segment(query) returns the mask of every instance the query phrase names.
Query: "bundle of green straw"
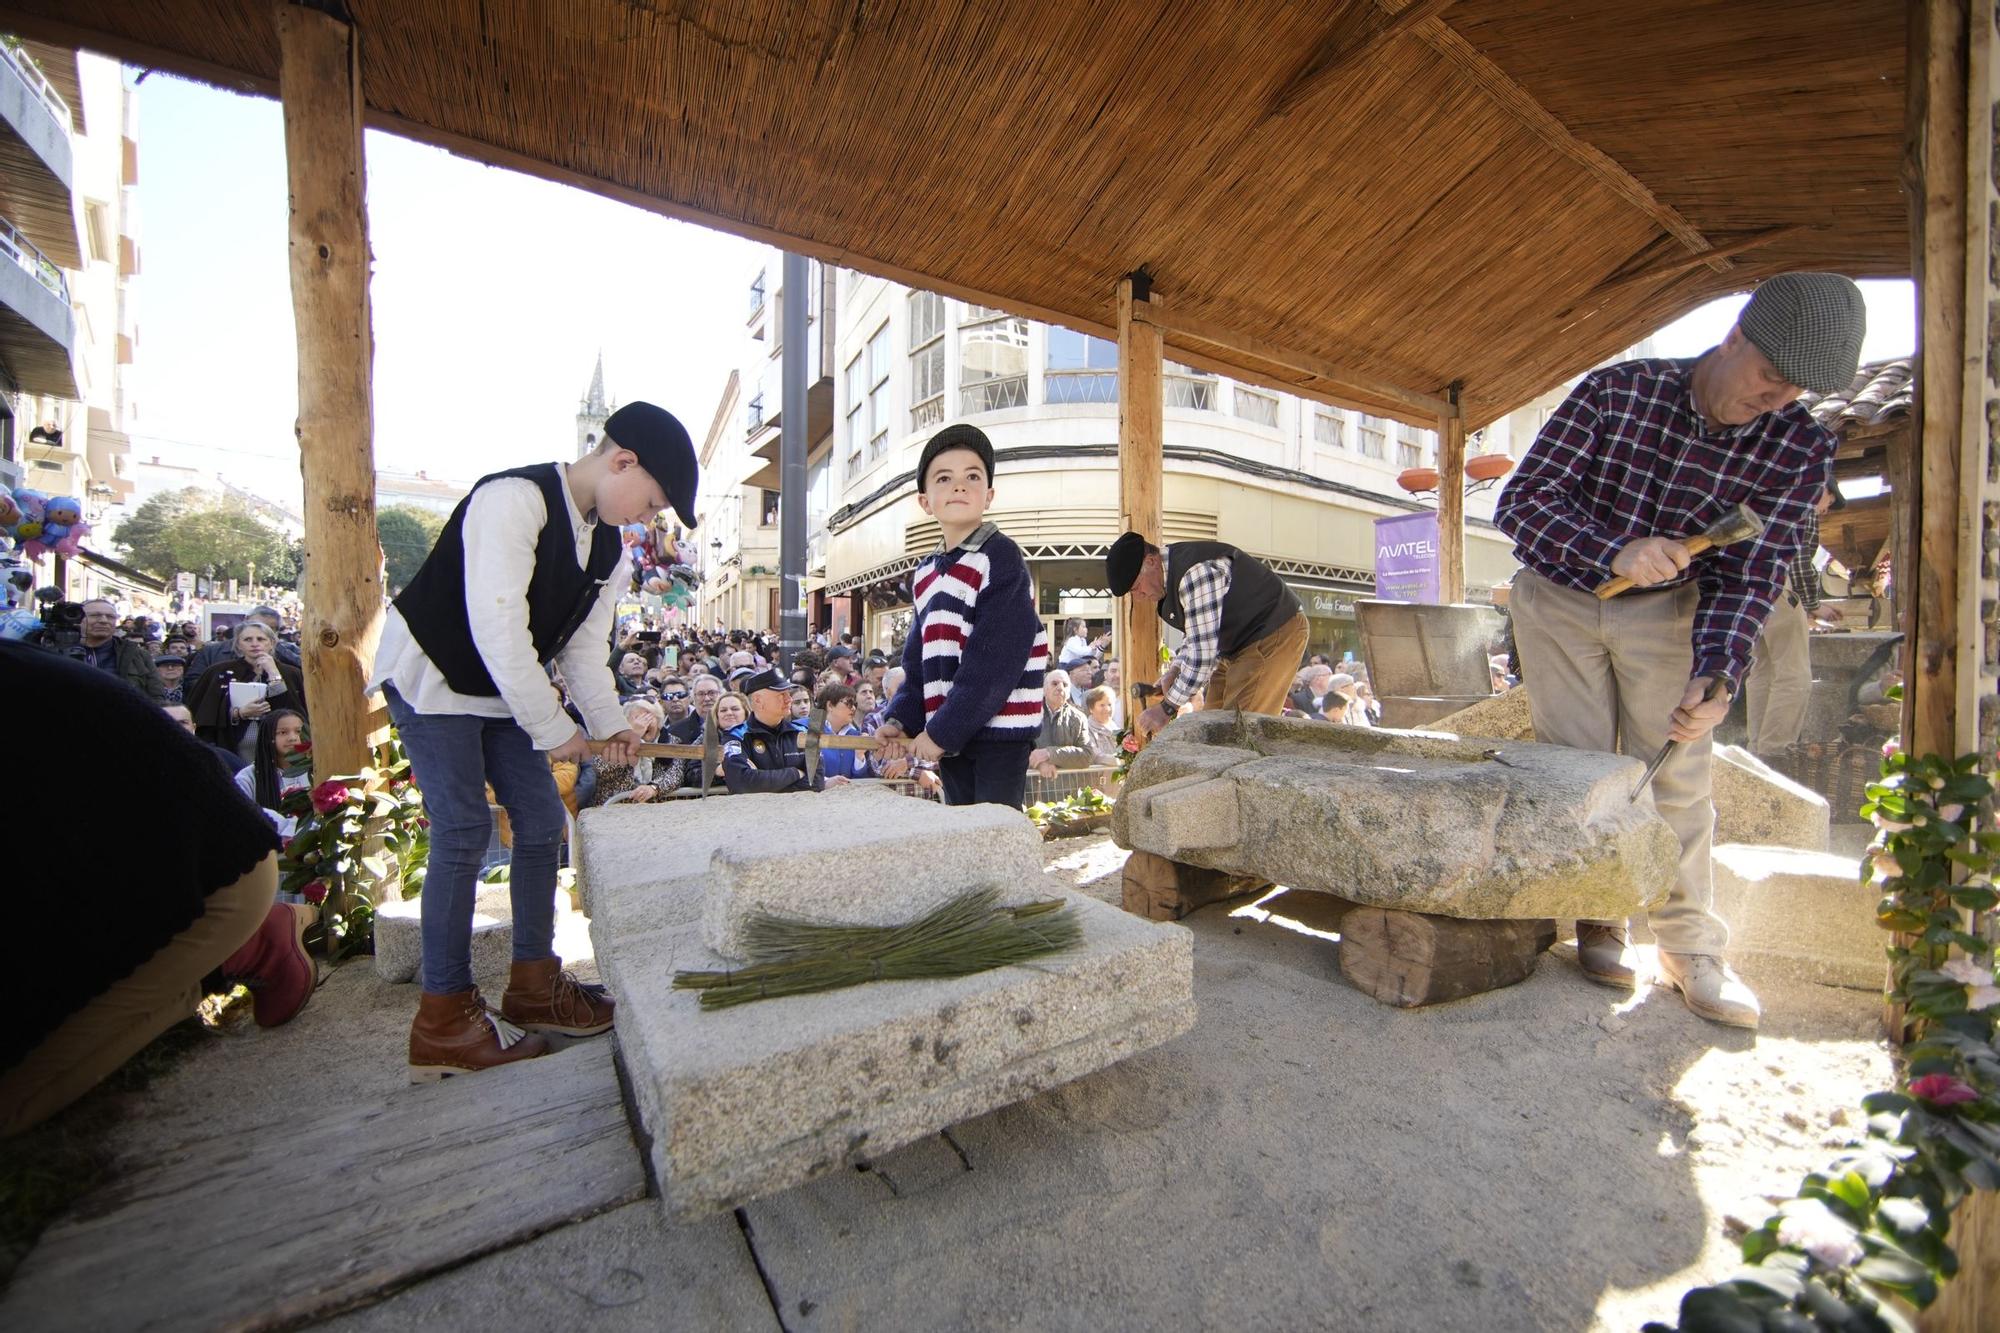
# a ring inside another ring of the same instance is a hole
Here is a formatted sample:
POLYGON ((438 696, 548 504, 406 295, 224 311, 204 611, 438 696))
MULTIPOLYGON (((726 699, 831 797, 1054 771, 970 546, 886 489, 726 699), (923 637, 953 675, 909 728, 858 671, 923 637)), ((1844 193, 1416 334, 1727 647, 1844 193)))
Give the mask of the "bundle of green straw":
POLYGON ((760 914, 747 922, 743 931, 750 963, 739 969, 676 972, 674 988, 699 990, 702 1008, 720 1008, 766 998, 823 992, 875 980, 955 978, 1069 949, 1081 939, 1081 926, 1061 900, 1044 900, 1017 907, 998 906, 998 890, 988 887, 963 894, 914 922, 895 927, 831 926, 760 914))

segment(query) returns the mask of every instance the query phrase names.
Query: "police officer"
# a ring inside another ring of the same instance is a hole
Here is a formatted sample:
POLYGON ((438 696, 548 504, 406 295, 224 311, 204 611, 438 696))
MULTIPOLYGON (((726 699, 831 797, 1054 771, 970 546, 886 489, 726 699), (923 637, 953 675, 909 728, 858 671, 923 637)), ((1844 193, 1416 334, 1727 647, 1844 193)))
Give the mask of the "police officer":
POLYGON ((825 785, 844 785, 846 778, 808 780, 803 743, 807 721, 790 717, 790 684, 776 669, 766 667, 741 681, 738 687, 750 701, 750 718, 721 737, 724 783, 730 794, 823 789, 825 785))

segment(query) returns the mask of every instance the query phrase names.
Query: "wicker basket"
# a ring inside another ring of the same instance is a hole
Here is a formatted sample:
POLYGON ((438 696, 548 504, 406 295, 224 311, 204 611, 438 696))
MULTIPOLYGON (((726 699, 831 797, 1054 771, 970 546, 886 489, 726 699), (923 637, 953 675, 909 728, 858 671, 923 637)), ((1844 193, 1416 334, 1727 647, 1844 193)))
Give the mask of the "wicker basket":
POLYGON ((1879 744, 1865 744, 1835 740, 1826 742, 1804 742, 1790 747, 1784 755, 1773 760, 1772 766, 1801 785, 1820 793, 1829 803, 1833 823, 1861 823, 1859 809, 1866 799, 1866 786, 1879 781, 1882 756, 1879 744))

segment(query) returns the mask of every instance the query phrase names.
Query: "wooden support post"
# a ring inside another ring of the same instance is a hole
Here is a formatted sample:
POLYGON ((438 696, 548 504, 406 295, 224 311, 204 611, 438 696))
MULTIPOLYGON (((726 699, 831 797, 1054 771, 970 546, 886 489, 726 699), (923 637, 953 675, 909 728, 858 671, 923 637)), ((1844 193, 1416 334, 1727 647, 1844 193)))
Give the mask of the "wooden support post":
MULTIPOLYGON (((1150 281, 1139 275, 1120 280, 1117 296, 1119 399, 1119 503, 1122 528, 1138 532, 1155 545, 1163 543, 1163 338, 1158 325, 1135 317, 1134 305, 1148 302, 1150 281)), ((1128 597, 1122 601, 1117 650, 1128 682, 1151 682, 1159 677, 1160 630, 1156 607, 1128 597)))
POLYGON ((1464 518, 1466 433, 1464 418, 1458 404, 1459 386, 1455 382, 1449 392, 1452 410, 1438 419, 1439 520, 1438 525, 1439 601, 1447 605, 1464 602, 1466 594, 1465 572, 1465 522, 1464 518))
POLYGON ((315 779, 356 772, 368 762, 366 685, 382 622, 382 557, 376 529, 371 396, 372 338, 357 35, 352 27, 318 10, 281 0, 273 9, 280 47, 280 83, 290 197, 289 252, 298 355, 298 435, 304 486, 303 667, 313 726, 315 779))
POLYGON ((1341 923, 1340 970, 1349 982, 1379 1001, 1399 1007, 1416 1007, 1448 1001, 1518 983, 1532 973, 1541 953, 1552 946, 1557 934, 1552 920, 1469 920, 1373 907, 1360 907, 1347 913, 1341 923))

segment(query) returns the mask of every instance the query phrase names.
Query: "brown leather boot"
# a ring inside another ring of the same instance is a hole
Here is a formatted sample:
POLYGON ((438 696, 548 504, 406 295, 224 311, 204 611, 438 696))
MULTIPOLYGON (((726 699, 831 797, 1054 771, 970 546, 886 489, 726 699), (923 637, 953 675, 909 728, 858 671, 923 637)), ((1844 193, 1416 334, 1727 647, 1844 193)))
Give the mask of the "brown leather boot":
POLYGON ((475 1073, 547 1054, 549 1046, 539 1034, 527 1033, 488 1009, 476 988, 443 994, 423 993, 409 1036, 409 1074, 411 1083, 431 1082, 453 1075, 475 1073))
POLYGON ((317 917, 314 909, 306 904, 274 903, 257 931, 219 967, 225 980, 245 984, 252 992, 254 1019, 259 1026, 272 1027, 285 1023, 303 1009, 311 998, 317 981, 316 965, 303 946, 302 935, 317 917))
POLYGON ((512 964, 509 983, 503 997, 501 1012, 506 1020, 531 1032, 580 1037, 598 1035, 614 1026, 615 1003, 603 986, 579 982, 573 974, 561 968, 561 959, 555 957, 512 964))

